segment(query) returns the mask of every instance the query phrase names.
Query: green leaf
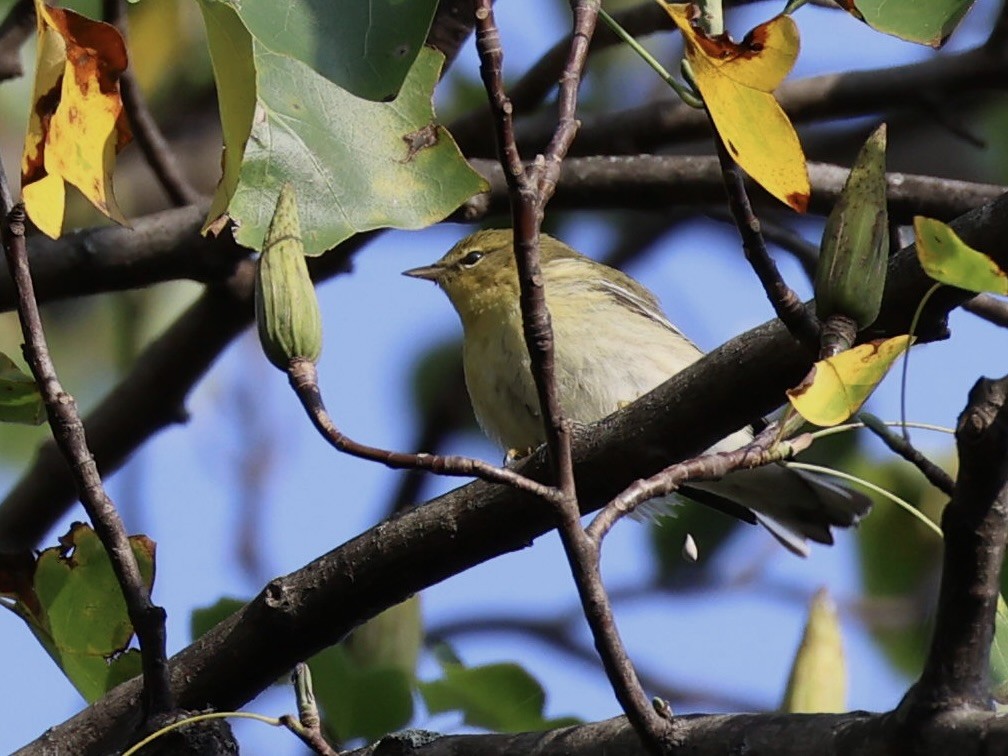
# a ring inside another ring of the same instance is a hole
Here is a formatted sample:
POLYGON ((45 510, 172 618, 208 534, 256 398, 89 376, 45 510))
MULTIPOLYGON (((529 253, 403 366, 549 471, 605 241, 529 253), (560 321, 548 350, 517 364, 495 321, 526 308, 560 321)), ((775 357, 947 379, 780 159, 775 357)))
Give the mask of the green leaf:
POLYGON ((443 675, 441 679, 420 684, 420 691, 430 712, 434 714, 460 710, 466 724, 500 732, 537 731, 576 724, 578 720, 570 718, 548 720, 543 717, 545 694, 541 685, 520 666, 510 663, 501 663, 469 668, 450 663, 442 665, 443 675))
POLYGON ((437 5, 436 0, 367 0, 286 0, 283 4, 271 0, 226 0, 233 7, 253 37, 265 48, 304 63, 320 75, 356 96, 375 101, 388 101, 396 96, 427 35, 437 5))
MULTIPOLYGON (((38 603, 38 613, 29 614, 18 612, 28 622, 33 632, 87 702, 94 702, 117 684, 140 673, 139 654, 125 650, 133 635, 124 600, 105 550, 94 531, 85 525, 76 522, 67 535, 60 539, 60 547, 47 549, 39 555, 35 568, 34 588, 38 603)), ((131 536, 130 543, 148 589, 154 584, 155 543, 144 536, 131 536)))
POLYGON ((362 668, 381 667, 390 667, 402 670, 411 680, 414 675, 423 638, 423 632, 419 595, 414 595, 405 601, 386 610, 354 630, 344 641, 343 645, 350 657, 362 668))
POLYGON ((239 610, 246 604, 247 600, 222 596, 216 603, 206 607, 194 609, 190 617, 190 636, 192 640, 196 640, 218 624, 239 610))
POLYGON ((988 256, 966 245, 948 225, 937 220, 916 216, 914 220, 917 253, 920 264, 929 276, 939 282, 976 292, 989 292, 1003 295, 1008 293, 1008 275, 988 256))
POLYGON ((974 0, 915 0, 911 2, 893 2, 889 0, 841 0, 840 4, 874 29, 910 41, 928 45, 936 48, 941 47, 973 5, 974 0))
POLYGON ((315 694, 326 727, 340 742, 360 737, 374 740, 409 723, 413 716, 412 675, 392 666, 363 667, 355 662, 342 646, 334 646, 318 654, 308 662, 312 675, 315 694))
POLYGON ((21 371, 9 357, 0 352, 0 422, 5 422, 35 425, 41 424, 46 418, 45 408, 33 378, 21 371))
POLYGON ((829 713, 846 711, 846 671, 840 625, 835 606, 824 589, 815 594, 810 605, 807 623, 789 678, 782 706, 783 711, 791 713, 829 713))
POLYGON ((236 14, 229 5, 211 0, 199 3, 203 15, 216 85, 224 146, 222 161, 222 176, 215 192, 208 215, 207 228, 213 220, 226 216, 229 202, 238 187, 245 147, 250 135, 257 101, 256 97, 252 39, 236 14))
POLYGON ((990 656, 990 663, 992 695, 998 703, 1008 703, 1008 605, 1002 595, 999 595, 995 620, 995 631, 990 656))
POLYGON ((230 217, 237 226, 235 237, 243 245, 260 250, 282 184, 289 181, 298 188, 298 206, 306 254, 317 255, 356 233, 381 227, 420 228, 441 220, 472 195, 487 188, 484 180, 466 163, 448 132, 436 122, 430 100, 444 57, 430 48, 423 48, 410 69, 395 100, 381 103, 362 99, 332 83, 303 62, 274 51, 248 31, 230 5, 212 0, 200 0, 208 30, 225 138, 224 174, 216 193, 205 229, 219 230, 230 217))

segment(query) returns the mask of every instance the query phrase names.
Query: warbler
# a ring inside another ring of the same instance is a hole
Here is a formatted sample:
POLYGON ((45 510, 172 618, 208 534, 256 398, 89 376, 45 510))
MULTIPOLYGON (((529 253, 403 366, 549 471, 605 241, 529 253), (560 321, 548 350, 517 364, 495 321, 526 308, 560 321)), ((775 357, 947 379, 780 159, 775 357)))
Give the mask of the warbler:
MULTIPOLYGON (((545 233, 540 236, 540 261, 554 336, 555 375, 559 402, 565 416, 581 424, 597 421, 645 394, 702 357, 703 352, 666 318, 654 294, 621 271, 592 260, 545 233)), ((433 281, 447 294, 463 325, 463 361, 466 385, 475 415, 485 434, 508 450, 527 450, 544 443, 544 428, 522 328, 517 269, 512 249, 514 235, 510 229, 481 230, 461 240, 436 263, 403 272, 408 276, 433 281)), ((779 464, 733 473, 713 483, 691 483, 682 493, 752 522, 760 522, 786 547, 802 556, 808 553, 807 539, 832 544, 830 526, 851 526, 869 510, 867 498, 804 472, 779 464)), ((749 428, 737 432, 712 447, 716 452, 738 448, 753 438, 749 428)))

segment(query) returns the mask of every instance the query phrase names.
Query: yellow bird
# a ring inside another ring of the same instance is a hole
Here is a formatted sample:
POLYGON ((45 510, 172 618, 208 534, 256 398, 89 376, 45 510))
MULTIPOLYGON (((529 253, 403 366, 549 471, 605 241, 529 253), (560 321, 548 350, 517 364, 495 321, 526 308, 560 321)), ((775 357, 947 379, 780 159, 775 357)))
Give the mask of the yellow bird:
MULTIPOLYGON (((653 389, 700 358, 704 354, 665 317, 654 294, 626 274, 584 256, 552 237, 541 235, 540 244, 546 299, 554 331, 557 392, 564 415, 577 422, 591 424, 653 389)), ((544 443, 544 429, 522 329, 517 270, 512 250, 512 230, 483 230, 464 238, 435 264, 405 271, 404 275, 433 281, 447 294, 463 325, 463 359, 466 385, 477 420, 487 436, 509 450, 528 450, 544 443)), ((691 483, 682 493, 748 521, 761 523, 784 545, 801 556, 808 553, 807 539, 832 544, 830 526, 851 527, 871 507, 868 498, 781 464, 733 473, 713 483, 691 483)), ((711 448, 716 452, 738 448, 753 438, 750 428, 736 432, 711 448)))

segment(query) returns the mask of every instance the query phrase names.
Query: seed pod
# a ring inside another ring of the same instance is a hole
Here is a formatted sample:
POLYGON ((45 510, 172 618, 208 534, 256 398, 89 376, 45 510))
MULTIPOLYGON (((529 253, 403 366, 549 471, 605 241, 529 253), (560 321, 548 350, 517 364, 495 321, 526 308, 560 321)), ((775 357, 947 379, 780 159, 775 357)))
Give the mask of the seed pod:
POLYGON ((321 318, 314 288, 308 272, 300 230, 299 220, 293 187, 288 183, 283 186, 264 243, 256 268, 255 297, 257 328, 263 349, 270 362, 285 372, 293 359, 305 359, 314 363, 318 359, 322 346, 321 318))
POLYGON ((889 234, 886 198, 885 160, 886 127, 883 123, 868 139, 860 151, 838 201, 828 218, 821 244, 815 284, 816 315, 824 322, 831 316, 845 316, 855 322, 859 331, 873 323, 879 313, 884 286, 888 258, 889 234))

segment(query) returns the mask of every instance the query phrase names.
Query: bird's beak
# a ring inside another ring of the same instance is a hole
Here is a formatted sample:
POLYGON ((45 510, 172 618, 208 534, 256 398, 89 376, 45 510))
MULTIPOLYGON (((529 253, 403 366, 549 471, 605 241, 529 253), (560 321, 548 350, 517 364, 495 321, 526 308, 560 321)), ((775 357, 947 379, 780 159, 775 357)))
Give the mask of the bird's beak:
POLYGON ((422 279, 437 282, 440 278, 443 272, 443 268, 436 264, 423 266, 403 271, 403 275, 410 277, 422 279))

